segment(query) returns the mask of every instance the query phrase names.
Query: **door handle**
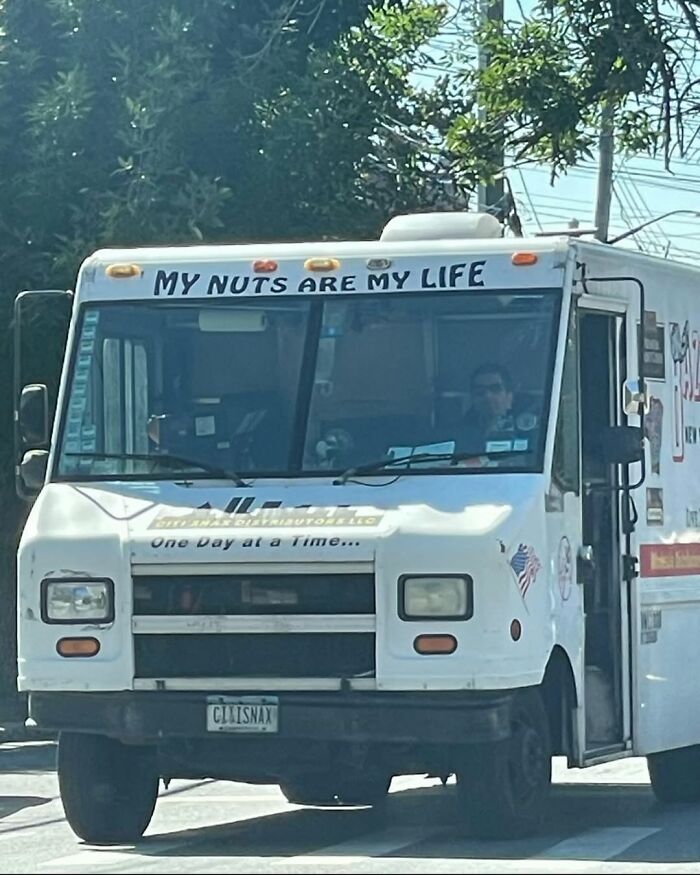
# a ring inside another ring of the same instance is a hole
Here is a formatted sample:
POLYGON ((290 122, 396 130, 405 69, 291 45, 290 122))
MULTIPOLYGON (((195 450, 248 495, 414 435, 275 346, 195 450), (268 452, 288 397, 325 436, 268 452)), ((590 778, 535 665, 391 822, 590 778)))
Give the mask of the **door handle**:
POLYGON ((577 551, 577 584, 584 585, 592 580, 594 576, 595 558, 595 552, 592 545, 580 545, 577 551))
POLYGON ((592 545, 580 545, 577 552, 577 559, 583 563, 592 563, 594 560, 594 549, 592 545))

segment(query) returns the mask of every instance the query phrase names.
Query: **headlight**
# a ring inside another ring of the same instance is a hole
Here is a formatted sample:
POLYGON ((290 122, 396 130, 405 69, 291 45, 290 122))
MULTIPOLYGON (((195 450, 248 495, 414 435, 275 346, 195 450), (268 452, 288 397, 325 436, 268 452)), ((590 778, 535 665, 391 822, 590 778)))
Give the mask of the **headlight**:
POLYGON ((114 618, 113 595, 113 583, 109 580, 47 580, 42 581, 42 619, 48 623, 72 623, 111 622, 114 618))
POLYGON ((468 619, 472 614, 472 579, 467 575, 446 575, 444 576, 403 576, 399 582, 399 612, 401 617, 408 620, 423 619, 468 619))

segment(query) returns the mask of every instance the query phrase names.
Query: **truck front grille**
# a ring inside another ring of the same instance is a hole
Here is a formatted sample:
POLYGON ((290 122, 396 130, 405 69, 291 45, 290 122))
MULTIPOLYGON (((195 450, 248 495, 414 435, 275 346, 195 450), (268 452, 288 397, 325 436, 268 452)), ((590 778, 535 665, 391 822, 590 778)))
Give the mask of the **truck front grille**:
POLYGON ((136 574, 133 579, 133 594, 135 678, 142 679, 197 678, 334 678, 375 677, 375 634, 372 630, 375 611, 375 589, 373 573, 279 573, 255 574, 136 574), (344 630, 334 629, 342 616, 344 630))
POLYGON ((372 574, 353 573, 295 574, 280 573, 259 575, 230 574, 222 575, 140 575, 134 578, 133 612, 135 616, 211 615, 312 614, 325 615, 348 614, 375 614, 374 578, 372 574))
POLYGON ((201 677, 326 678, 372 677, 375 673, 375 633, 301 633, 182 634, 135 635, 135 673, 137 678, 201 677))

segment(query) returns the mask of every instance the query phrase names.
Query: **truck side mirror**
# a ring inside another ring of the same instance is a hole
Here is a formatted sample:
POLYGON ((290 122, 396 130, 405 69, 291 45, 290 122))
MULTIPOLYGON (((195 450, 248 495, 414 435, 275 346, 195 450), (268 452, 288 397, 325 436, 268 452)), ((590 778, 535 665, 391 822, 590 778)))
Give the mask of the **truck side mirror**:
POLYGON ((635 426, 609 426, 604 431, 602 437, 602 454, 605 461, 610 464, 629 464, 643 460, 644 456, 643 433, 641 427, 635 426))
POLYGON ((18 410, 18 422, 20 435, 25 445, 31 447, 40 447, 48 444, 49 432, 49 415, 47 386, 43 384, 30 384, 23 388, 20 396, 18 410))
MULTIPOLYGON (((14 328, 13 407, 14 454, 13 459, 17 493, 23 500, 33 497, 23 479, 24 458, 28 450, 42 450, 48 447, 53 409, 57 395, 61 365, 65 352, 66 338, 73 308, 73 294, 63 290, 35 290, 20 292, 15 299, 13 324, 14 328)), ((38 479, 27 470, 27 483, 38 479)))
POLYGON ((627 379, 623 385, 623 411, 627 416, 638 415, 643 408, 645 413, 649 413, 650 407, 650 398, 642 381, 634 379, 627 379))
POLYGON ((44 484, 46 475, 49 452, 45 450, 30 450, 24 454, 18 469, 18 491, 23 498, 31 498, 39 493, 44 484))

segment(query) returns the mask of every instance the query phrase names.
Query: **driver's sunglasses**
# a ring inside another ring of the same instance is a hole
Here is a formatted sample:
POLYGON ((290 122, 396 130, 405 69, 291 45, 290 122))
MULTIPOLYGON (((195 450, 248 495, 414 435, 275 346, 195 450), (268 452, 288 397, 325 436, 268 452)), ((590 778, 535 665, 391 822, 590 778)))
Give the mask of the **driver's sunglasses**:
POLYGON ((473 386, 473 391, 475 395, 496 394, 505 390, 504 384, 500 381, 499 382, 485 383, 478 383, 473 386))

